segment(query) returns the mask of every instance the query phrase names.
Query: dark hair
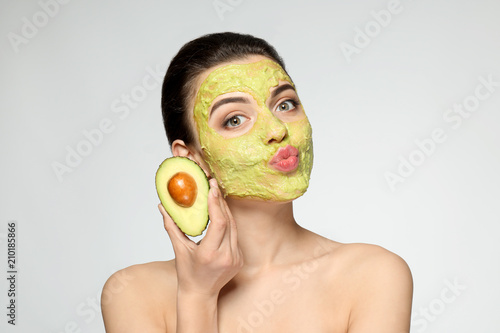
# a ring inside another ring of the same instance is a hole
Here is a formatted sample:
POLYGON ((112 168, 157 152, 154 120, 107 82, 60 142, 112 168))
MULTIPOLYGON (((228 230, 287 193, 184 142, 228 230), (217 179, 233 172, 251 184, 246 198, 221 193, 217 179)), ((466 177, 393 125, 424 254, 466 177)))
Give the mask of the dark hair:
POLYGON ((286 71, 283 60, 272 46, 262 39, 249 35, 229 32, 208 34, 186 43, 179 51, 172 60, 166 73, 162 88, 161 106, 164 125, 170 146, 174 140, 179 139, 183 140, 185 144, 190 144, 194 141, 195 137, 189 122, 189 112, 193 111, 186 108, 194 92, 194 84, 198 76, 204 71, 219 64, 243 58, 250 55, 263 55, 275 61, 286 71))

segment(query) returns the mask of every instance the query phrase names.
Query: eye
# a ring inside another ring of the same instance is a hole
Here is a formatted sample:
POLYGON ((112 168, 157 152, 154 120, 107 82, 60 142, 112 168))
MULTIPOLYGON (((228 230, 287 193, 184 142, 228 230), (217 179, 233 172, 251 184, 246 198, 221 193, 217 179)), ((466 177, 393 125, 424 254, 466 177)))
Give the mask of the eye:
POLYGON ((292 99, 288 100, 287 100, 281 103, 277 106, 276 111, 283 112, 289 111, 295 109, 296 106, 299 105, 299 102, 292 99))
POLYGON ((246 120, 245 116, 237 115, 230 118, 224 122, 224 127, 237 127, 244 123, 246 120))

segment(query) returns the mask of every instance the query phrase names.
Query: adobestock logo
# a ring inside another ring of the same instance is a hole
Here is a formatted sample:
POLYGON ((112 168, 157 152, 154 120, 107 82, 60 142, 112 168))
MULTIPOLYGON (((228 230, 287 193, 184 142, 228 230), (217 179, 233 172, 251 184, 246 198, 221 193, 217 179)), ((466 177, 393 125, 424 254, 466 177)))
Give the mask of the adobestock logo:
POLYGON ((42 0, 37 3, 41 9, 32 15, 31 20, 23 16, 21 20, 23 24, 21 28, 20 35, 13 32, 8 32, 7 37, 15 53, 18 53, 20 45, 29 43, 32 39, 38 35, 39 29, 43 28, 49 23, 50 19, 55 17, 59 12, 61 5, 64 5, 70 2, 70 0, 42 0))
POLYGON ((444 280, 445 287, 440 292, 439 296, 430 301, 428 305, 424 307, 419 307, 419 309, 413 313, 411 323, 412 332, 415 328, 418 333, 422 333, 426 330, 430 323, 435 322, 439 315, 443 314, 450 304, 454 303, 458 298, 467 288, 467 286, 460 283, 456 277, 451 283, 448 279, 444 280))
POLYGON ((112 298, 116 295, 124 291, 127 286, 135 279, 135 276, 128 274, 124 269, 113 272, 113 278, 109 280, 106 291, 99 288, 96 294, 92 294, 88 296, 77 305, 74 312, 77 315, 67 321, 58 328, 57 333, 78 333, 89 332, 89 327, 95 320, 101 318, 101 305, 105 305, 112 301, 112 298))
POLYGON ((370 45, 373 39, 377 37, 381 33, 382 29, 388 27, 394 17, 402 12, 404 8, 399 0, 392 0, 387 3, 387 9, 383 9, 378 11, 373 10, 369 13, 373 19, 367 22, 362 29, 357 26, 354 27, 355 34, 353 38, 352 44, 343 41, 339 46, 348 64, 352 62, 353 55, 361 53, 361 51, 370 45))
POLYGON ((237 321, 238 319, 237 333, 252 333, 259 329, 268 320, 274 315, 281 305, 290 300, 295 292, 300 289, 303 285, 320 267, 319 262, 323 254, 327 253, 331 250, 322 243, 318 243, 314 250, 314 254, 315 258, 310 261, 295 265, 282 273, 281 278, 284 287, 271 290, 267 297, 263 299, 253 301, 253 310, 248 313, 244 316, 238 316, 237 321))
POLYGON ((85 158, 92 154, 95 148, 101 145, 106 137, 116 129, 117 124, 126 119, 131 115, 133 110, 138 108, 142 102, 146 100, 150 93, 161 86, 163 81, 164 70, 162 70, 160 65, 156 65, 156 68, 146 67, 146 72, 139 84, 134 85, 127 93, 122 93, 119 98, 114 99, 109 106, 112 113, 109 117, 103 117, 95 128, 90 129, 85 129, 81 132, 83 137, 74 146, 66 145, 66 153, 63 161, 52 161, 51 166, 53 171, 59 182, 63 182, 63 176, 74 172, 77 167, 81 165, 85 158))
POLYGON ((224 20, 224 16, 226 12, 231 12, 243 2, 243 0, 213 0, 212 4, 220 20, 222 21, 224 20))
MULTIPOLYGON (((395 172, 387 171, 383 174, 391 191, 395 192, 397 184, 405 182, 407 178, 414 174, 418 167, 424 164, 425 161, 437 151, 438 146, 446 141, 448 137, 444 128, 440 127, 436 127, 431 132, 429 137, 414 141, 416 147, 406 157, 402 155, 398 155, 399 162, 395 172)), ((486 77, 482 76, 478 77, 479 84, 475 88, 473 93, 465 97, 461 103, 454 103, 452 107, 446 110, 443 114, 443 119, 454 131, 460 128, 464 119, 470 118, 472 114, 478 110, 482 102, 490 98, 500 84, 500 82, 494 81, 492 73, 486 77)))

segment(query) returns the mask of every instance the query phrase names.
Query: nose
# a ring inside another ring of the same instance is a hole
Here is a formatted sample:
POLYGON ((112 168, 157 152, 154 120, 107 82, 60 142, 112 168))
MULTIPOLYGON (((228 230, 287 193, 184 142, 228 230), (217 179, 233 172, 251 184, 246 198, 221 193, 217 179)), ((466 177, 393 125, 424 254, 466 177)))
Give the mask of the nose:
POLYGON ((285 124, 280 120, 273 116, 266 121, 268 122, 267 131, 265 139, 265 143, 268 144, 275 142, 279 143, 280 142, 287 136, 288 132, 288 130, 285 124))

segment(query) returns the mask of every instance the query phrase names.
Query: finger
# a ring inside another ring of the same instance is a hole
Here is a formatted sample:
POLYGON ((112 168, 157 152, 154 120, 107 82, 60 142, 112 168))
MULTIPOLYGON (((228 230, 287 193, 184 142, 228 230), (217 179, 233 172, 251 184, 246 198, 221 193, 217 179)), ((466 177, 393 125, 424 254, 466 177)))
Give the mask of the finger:
POLYGON ((228 240, 230 245, 233 252, 238 250, 237 241, 237 228, 236 223, 227 203, 224 199, 223 204, 224 210, 228 219, 228 227, 229 229, 227 234, 229 235, 229 239, 228 240))
POLYGON ((222 241, 222 244, 226 243, 229 247, 231 244, 232 233, 231 224, 231 216, 227 202, 221 197, 223 196, 219 197, 219 201, 221 208, 221 210, 224 215, 226 223, 226 232, 222 241))
POLYGON ((181 244, 188 245, 191 241, 178 227, 170 216, 166 211, 161 202, 158 207, 163 217, 164 227, 168 234, 174 248, 174 252, 177 252, 181 244))
POLYGON ((216 182, 215 179, 210 179, 210 188, 208 200, 208 208, 210 220, 206 235, 203 240, 200 246, 206 247, 210 249, 218 249, 224 237, 225 233, 227 229, 227 218, 221 204, 220 198, 221 194, 216 182))

